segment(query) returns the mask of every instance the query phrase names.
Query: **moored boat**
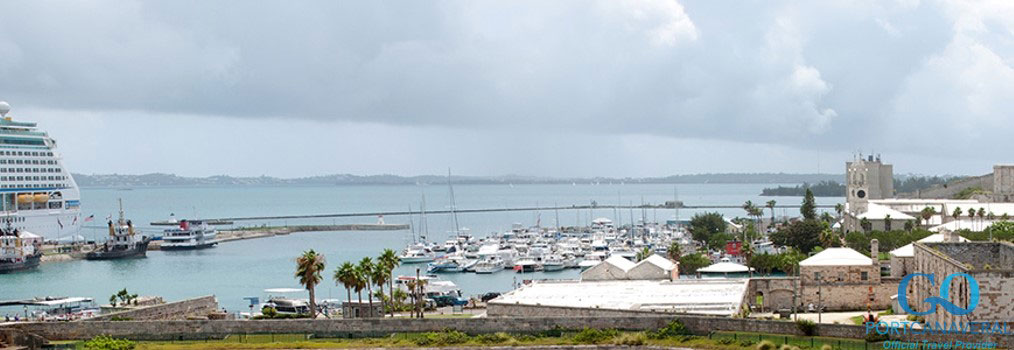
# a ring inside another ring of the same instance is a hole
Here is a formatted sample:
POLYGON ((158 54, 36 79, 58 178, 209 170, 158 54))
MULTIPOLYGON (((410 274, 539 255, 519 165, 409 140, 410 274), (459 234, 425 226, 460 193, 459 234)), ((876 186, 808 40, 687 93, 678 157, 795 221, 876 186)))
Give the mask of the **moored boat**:
POLYGON ((121 200, 120 205, 119 218, 115 224, 111 220, 107 222, 109 233, 109 237, 106 242, 95 250, 86 254, 85 258, 88 260, 106 260, 128 258, 138 258, 145 257, 148 246, 150 242, 150 238, 137 234, 131 220, 125 220, 121 200))
POLYGON ((219 241, 216 239, 217 231, 209 225, 206 221, 196 220, 179 220, 179 227, 165 230, 163 234, 163 242, 160 247, 161 250, 188 250, 209 248, 215 246, 219 241))
POLYGON ((0 273, 6 273, 30 269, 38 267, 41 261, 42 252, 41 249, 41 237, 36 236, 13 227, 8 217, 6 227, 0 229, 0 273))

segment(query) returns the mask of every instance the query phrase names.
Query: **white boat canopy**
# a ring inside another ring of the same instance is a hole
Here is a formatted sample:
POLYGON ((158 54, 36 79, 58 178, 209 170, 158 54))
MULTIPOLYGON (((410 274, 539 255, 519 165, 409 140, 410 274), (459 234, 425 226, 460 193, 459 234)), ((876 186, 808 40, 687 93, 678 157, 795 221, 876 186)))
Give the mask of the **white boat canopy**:
POLYGON ((739 273, 748 272, 754 269, 741 264, 734 263, 730 262, 721 262, 696 270, 702 273, 739 273))

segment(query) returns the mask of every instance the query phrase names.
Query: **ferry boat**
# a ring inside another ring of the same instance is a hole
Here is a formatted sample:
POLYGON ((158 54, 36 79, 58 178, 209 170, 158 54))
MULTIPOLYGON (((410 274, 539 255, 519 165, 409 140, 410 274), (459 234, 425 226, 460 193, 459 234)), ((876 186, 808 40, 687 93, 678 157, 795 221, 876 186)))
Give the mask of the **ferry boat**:
POLYGON ((42 254, 41 247, 41 237, 25 232, 13 227, 10 217, 8 218, 6 227, 0 229, 0 273, 6 273, 29 269, 37 267, 40 263, 42 254))
POLYGON ((14 228, 23 231, 33 232, 47 239, 52 239, 77 235, 83 223, 80 217, 80 193, 77 185, 70 173, 63 166, 62 156, 57 152, 57 143, 46 132, 37 130, 37 122, 15 121, 9 115, 10 105, 0 100, 0 219, 10 219, 14 228))
POLYGON ((160 247, 161 250, 188 250, 209 248, 215 246, 219 241, 216 239, 217 231, 209 225, 206 221, 198 220, 179 220, 179 227, 165 230, 162 238, 163 242, 160 247))
POLYGON ((124 218, 124 213, 122 207, 122 200, 120 202, 119 218, 115 224, 111 220, 107 222, 109 233, 109 237, 105 243, 94 251, 87 253, 86 260, 105 260, 125 258, 145 257, 148 246, 151 239, 137 234, 131 221, 124 218))

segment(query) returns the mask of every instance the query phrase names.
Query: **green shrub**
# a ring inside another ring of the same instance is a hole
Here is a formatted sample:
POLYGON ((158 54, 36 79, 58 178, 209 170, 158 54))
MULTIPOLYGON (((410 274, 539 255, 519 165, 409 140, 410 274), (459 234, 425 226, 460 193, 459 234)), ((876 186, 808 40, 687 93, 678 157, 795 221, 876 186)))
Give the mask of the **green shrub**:
POLYGON ((136 343, 126 339, 119 339, 106 336, 97 336, 85 342, 83 346, 85 350, 131 350, 136 347, 136 343))
POLYGON ((555 325, 554 327, 548 330, 541 331, 537 333, 537 336, 542 337, 561 337, 563 333, 563 328, 558 325, 555 325))
POLYGON ((442 332, 430 332, 424 333, 414 339, 416 345, 423 346, 443 346, 463 343, 467 342, 470 338, 467 334, 453 330, 446 330, 442 332))
POLYGON ((717 340, 717 343, 723 345, 730 345, 734 343, 734 340, 731 338, 721 338, 717 340))
POLYGON ((646 337, 644 333, 639 332, 637 333, 632 333, 624 334, 614 340, 614 344, 618 345, 637 346, 645 344, 646 340, 646 337))
POLYGON ((821 346, 821 350, 833 350, 833 347, 829 344, 824 344, 821 346))
POLYGON ((763 340, 757 344, 756 350, 775 350, 776 346, 773 342, 767 340, 763 340))
POLYGON ((502 344, 514 339, 514 338, 507 334, 503 332, 499 332, 491 334, 483 334, 476 337, 477 341, 483 344, 502 344))
POLYGON ((864 337, 867 342, 874 343, 885 341, 889 339, 888 335, 884 334, 880 334, 876 332, 869 332, 864 337))
POLYGON ((668 324, 664 327, 654 331, 647 332, 648 338, 653 339, 659 339, 672 338, 681 336, 690 335, 691 333, 681 322, 677 320, 673 320, 668 324))
POLYGON ((520 334, 513 337, 518 341, 525 342, 530 342, 535 340, 536 338, 535 336, 526 334, 520 334))
POLYGON ((573 340, 582 344, 597 344, 613 338, 620 333, 614 329, 602 329, 586 328, 574 335, 573 340))
POLYGON ((817 331, 817 326, 815 322, 810 320, 801 319, 796 321, 797 328, 806 336, 812 336, 816 335, 817 331))
POLYGON ((739 342, 739 345, 743 347, 749 347, 754 345, 755 343, 755 341, 748 339, 746 339, 739 342))

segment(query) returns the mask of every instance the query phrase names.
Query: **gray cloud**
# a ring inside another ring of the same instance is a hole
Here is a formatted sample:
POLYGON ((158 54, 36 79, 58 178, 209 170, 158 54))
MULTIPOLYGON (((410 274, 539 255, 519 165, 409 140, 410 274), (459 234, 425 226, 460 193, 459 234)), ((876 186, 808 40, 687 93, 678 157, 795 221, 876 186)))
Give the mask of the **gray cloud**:
POLYGON ((414 127, 464 130, 629 135, 738 142, 745 151, 755 143, 809 152, 816 148, 841 154, 861 148, 922 156, 960 155, 967 152, 932 140, 944 136, 971 147, 987 147, 1012 132, 1006 113, 1014 102, 1014 71, 1011 67, 1014 11, 1009 3, 973 3, 958 1, 833 2, 603 1, 420 2, 230 2, 226 1, 8 2, 0 4, 0 96, 15 105, 42 109, 220 116, 238 121, 289 120, 328 121, 414 127))

